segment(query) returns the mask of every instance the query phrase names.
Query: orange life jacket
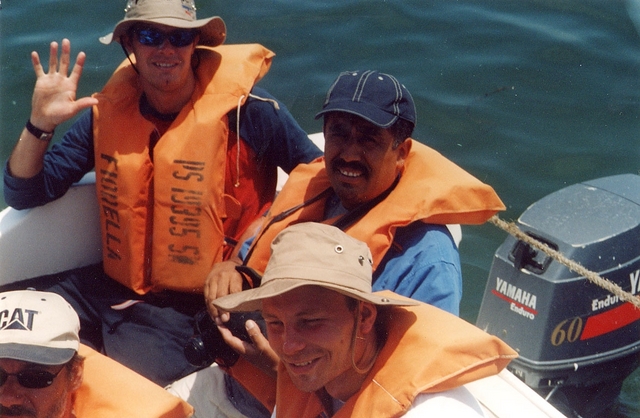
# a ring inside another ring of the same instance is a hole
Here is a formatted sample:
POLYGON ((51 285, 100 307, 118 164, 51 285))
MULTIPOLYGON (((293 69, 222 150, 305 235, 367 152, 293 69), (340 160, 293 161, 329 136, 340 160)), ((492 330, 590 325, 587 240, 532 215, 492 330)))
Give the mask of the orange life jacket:
MULTIPOLYGON (((349 235, 369 244, 374 260, 375 270, 391 245, 397 228, 419 221, 436 224, 480 224, 505 207, 491 186, 483 183, 433 149, 411 139, 411 146, 399 182, 387 197, 371 209, 359 220, 345 230, 349 235)), ((330 223, 324 217, 326 198, 318 200, 273 223, 273 219, 283 212, 317 196, 330 187, 323 158, 308 164, 300 164, 293 170, 283 188, 275 200, 262 226, 262 230, 255 241, 248 262, 249 266, 260 272, 264 272, 270 253, 270 244, 278 233, 288 225, 309 221, 330 223)))
MULTIPOLYGON (((360 390, 350 398, 334 417, 361 417, 384 418, 400 416, 407 412, 416 396, 421 393, 436 393, 450 390, 481 378, 496 374, 517 356, 516 352, 498 338, 451 314, 430 305, 422 304, 416 306, 394 307, 379 311, 387 337, 386 341, 360 390)), ((277 389, 274 382, 241 358, 231 369, 231 374, 273 411, 274 399, 277 406, 277 418, 317 418, 324 409, 315 393, 302 392, 294 386, 284 366, 280 365, 278 370, 277 389)), ((388 290, 375 293, 395 298, 404 298, 388 290)))
POLYGON ((201 292, 207 275, 214 264, 223 259, 225 233, 223 223, 228 217, 229 203, 235 201, 224 194, 226 154, 229 131, 227 113, 244 103, 253 85, 267 73, 274 53, 259 45, 224 45, 199 51, 200 62, 196 70, 197 85, 190 102, 182 110, 154 148, 152 162, 149 152, 149 141, 157 128, 139 112, 139 100, 142 93, 137 75, 127 60, 117 69, 101 93, 95 95, 100 101, 93 111, 96 177, 96 187, 100 208, 105 272, 111 277, 141 294, 151 290, 168 289, 182 291, 201 292))
POLYGON ((74 396, 74 410, 78 418, 111 418, 115 417, 124 418, 183 418, 192 416, 193 408, 182 400, 172 395, 159 386, 113 360, 82 344, 78 353, 85 358, 82 384, 74 396))

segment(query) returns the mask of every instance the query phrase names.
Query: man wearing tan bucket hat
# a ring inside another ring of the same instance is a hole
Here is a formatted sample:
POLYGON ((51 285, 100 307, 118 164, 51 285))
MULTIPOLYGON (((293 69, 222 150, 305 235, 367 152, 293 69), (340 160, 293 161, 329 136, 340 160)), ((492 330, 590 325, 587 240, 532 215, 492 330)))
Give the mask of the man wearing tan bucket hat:
MULTIPOLYGON (((217 299, 213 302, 219 309, 229 312, 260 310, 266 322, 269 343, 279 359, 276 382, 269 383, 268 372, 258 379, 259 374, 243 357, 229 371, 270 408, 275 407, 274 417, 353 417, 442 416, 473 417, 484 416, 478 404, 462 384, 500 372, 516 354, 509 346, 461 319, 439 309, 386 291, 371 293, 372 267, 371 253, 366 245, 333 226, 317 223, 301 223, 285 228, 271 244, 272 253, 259 287, 217 299)), ((225 333, 227 341, 242 351, 247 352, 247 345, 225 333)), ((254 340, 261 341, 257 326, 251 325, 254 340)))
POLYGON ((59 293, 69 301, 81 317, 83 340, 157 383, 164 385, 196 370, 185 358, 182 349, 193 332, 194 315, 205 307, 202 294, 204 283, 213 266, 226 258, 244 229, 269 206, 274 196, 278 166, 289 172, 300 162, 308 162, 322 154, 283 106, 255 84, 268 72, 274 54, 259 44, 223 45, 227 31, 221 17, 197 18, 194 0, 128 0, 124 18, 117 23, 112 33, 99 39, 104 43, 119 43, 127 55, 100 93, 76 99, 76 92, 86 56, 80 52, 72 66, 69 40, 51 43, 48 70, 44 68, 36 51, 31 54, 36 77, 30 117, 4 171, 5 199, 10 206, 20 209, 42 205, 61 196, 87 172, 95 170, 102 237, 103 263, 13 285, 14 289, 28 286, 59 293), (46 151, 56 126, 79 114, 78 118, 61 140, 46 151))

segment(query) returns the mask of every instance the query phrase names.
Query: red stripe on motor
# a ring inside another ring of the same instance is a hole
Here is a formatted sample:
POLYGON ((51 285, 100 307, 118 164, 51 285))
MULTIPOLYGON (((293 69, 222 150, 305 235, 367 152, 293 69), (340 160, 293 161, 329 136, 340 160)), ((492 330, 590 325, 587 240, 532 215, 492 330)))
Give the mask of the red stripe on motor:
POLYGON ((579 340, 585 340, 603 335, 610 332, 617 330, 638 320, 640 320, 640 309, 636 309, 631 303, 625 303, 620 306, 600 314, 595 315, 588 318, 587 319, 584 329, 579 340))

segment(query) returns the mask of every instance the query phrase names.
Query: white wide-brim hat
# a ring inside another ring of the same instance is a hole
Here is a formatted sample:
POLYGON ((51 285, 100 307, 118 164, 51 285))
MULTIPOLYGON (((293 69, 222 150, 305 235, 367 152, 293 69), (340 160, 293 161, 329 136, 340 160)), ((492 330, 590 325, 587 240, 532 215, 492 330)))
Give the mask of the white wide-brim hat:
POLYGON ((196 8, 193 0, 128 0, 124 19, 117 23, 113 32, 99 38, 102 43, 109 44, 113 41, 120 42, 122 36, 135 24, 144 22, 165 25, 177 28, 194 29, 199 29, 199 45, 212 46, 218 46, 224 42, 226 35, 226 26, 222 18, 216 16, 204 19, 196 19, 196 8))

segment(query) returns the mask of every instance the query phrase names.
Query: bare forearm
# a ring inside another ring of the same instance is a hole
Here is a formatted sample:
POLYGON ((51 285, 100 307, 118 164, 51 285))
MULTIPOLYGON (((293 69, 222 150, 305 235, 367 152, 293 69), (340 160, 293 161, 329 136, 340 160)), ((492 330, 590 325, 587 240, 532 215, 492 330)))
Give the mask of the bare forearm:
POLYGON ((31 178, 40 172, 43 168, 44 155, 48 147, 49 143, 38 138, 33 135, 24 128, 12 152, 8 162, 11 175, 18 178, 31 178))

